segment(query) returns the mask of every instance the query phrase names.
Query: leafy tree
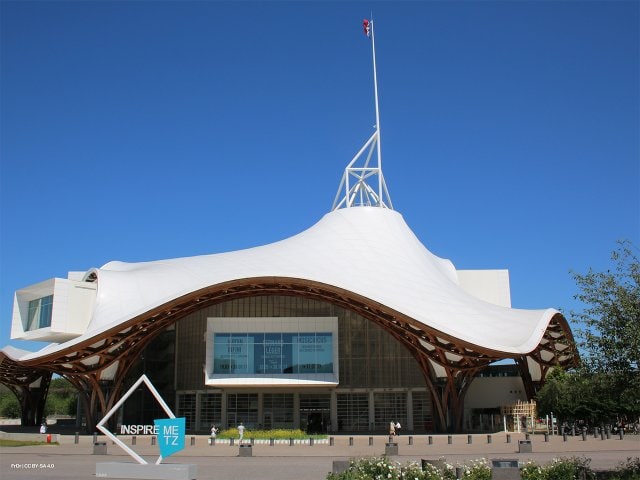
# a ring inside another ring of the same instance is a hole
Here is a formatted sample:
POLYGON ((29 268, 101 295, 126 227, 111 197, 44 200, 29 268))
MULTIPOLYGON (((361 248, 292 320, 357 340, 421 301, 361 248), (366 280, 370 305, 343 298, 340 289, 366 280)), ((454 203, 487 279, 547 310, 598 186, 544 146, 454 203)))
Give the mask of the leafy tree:
POLYGON ((538 393, 537 398, 539 412, 544 415, 552 412, 563 420, 586 420, 592 423, 611 422, 622 416, 631 420, 640 415, 640 264, 633 245, 623 240, 611 256, 616 268, 605 272, 596 272, 591 269, 585 274, 573 274, 580 292, 574 297, 585 305, 584 311, 572 313, 573 320, 581 323, 585 328, 576 330, 582 361, 578 368, 570 372, 555 370, 548 375, 546 383, 538 393))
POLYGON ((613 252, 612 259, 615 263, 615 271, 596 272, 591 269, 585 274, 573 274, 580 291, 575 297, 587 306, 582 312, 571 312, 574 319, 583 324, 585 328, 577 332, 581 339, 580 346, 582 350, 583 365, 587 372, 612 374, 626 381, 637 377, 640 364, 640 263, 636 254, 637 249, 629 241, 621 241, 617 250, 613 252))

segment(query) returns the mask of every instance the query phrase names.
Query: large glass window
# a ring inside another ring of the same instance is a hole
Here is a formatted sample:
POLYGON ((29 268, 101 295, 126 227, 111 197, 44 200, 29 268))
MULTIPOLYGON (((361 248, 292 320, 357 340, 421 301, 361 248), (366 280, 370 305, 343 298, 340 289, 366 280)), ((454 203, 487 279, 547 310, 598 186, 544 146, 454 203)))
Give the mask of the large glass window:
POLYGON ((241 421, 248 429, 255 429, 258 425, 258 394, 227 394, 227 421, 229 427, 236 427, 241 421))
POLYGON ((265 429, 292 428, 293 423, 294 398, 293 394, 269 394, 265 393, 263 397, 263 425, 265 429))
POLYGON ((51 326, 53 299, 53 295, 43 297, 29 302, 28 309, 27 324, 25 328, 28 331, 35 330, 51 326))
POLYGON ((427 392, 414 391, 412 395, 413 401, 414 431, 424 431, 428 432, 433 431, 434 425, 433 427, 432 406, 430 396, 427 392))
POLYGON ((374 420, 376 429, 387 429, 391 421, 398 422, 402 425, 406 425, 407 411, 407 396, 405 392, 386 392, 382 393, 374 393, 374 420))
POLYGON ((214 374, 308 374, 333 373, 333 345, 332 332, 290 333, 214 333, 214 374))
POLYGON ((178 394, 177 417, 185 417, 185 424, 186 430, 191 430, 195 427, 196 409, 196 393, 183 393, 185 394, 178 394))
POLYGON ((367 393, 351 393, 347 394, 337 394, 337 409, 338 431, 369 431, 369 401, 367 393))
POLYGON ((216 425, 219 429, 221 423, 222 405, 222 394, 217 393, 200 394, 200 430, 205 430, 209 431, 212 425, 216 425))

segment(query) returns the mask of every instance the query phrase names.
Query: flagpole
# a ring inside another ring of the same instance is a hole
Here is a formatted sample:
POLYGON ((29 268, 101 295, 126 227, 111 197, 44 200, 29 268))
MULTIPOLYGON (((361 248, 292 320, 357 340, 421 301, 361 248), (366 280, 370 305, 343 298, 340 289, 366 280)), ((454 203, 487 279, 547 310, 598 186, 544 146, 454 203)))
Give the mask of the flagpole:
POLYGON ((379 173, 378 176, 378 190, 380 197, 380 201, 382 198, 382 168, 381 145, 381 132, 380 123, 379 106, 378 95, 377 74, 376 61, 375 46, 374 23, 372 18, 370 22, 371 31, 372 47, 373 65, 374 87, 376 122, 377 142, 376 140, 379 173))

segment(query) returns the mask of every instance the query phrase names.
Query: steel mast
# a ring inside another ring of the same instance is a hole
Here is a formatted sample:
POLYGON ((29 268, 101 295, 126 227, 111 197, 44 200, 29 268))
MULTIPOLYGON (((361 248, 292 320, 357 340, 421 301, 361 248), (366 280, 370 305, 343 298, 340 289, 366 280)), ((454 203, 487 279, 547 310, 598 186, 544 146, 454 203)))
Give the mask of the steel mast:
POLYGON ((376 123, 375 131, 346 167, 331 210, 356 206, 374 206, 393 209, 392 203, 386 185, 382 171, 382 161, 380 135, 380 121, 378 91, 375 43, 373 20, 365 20, 363 25, 367 36, 371 36, 373 67, 374 92, 376 123), (374 148, 376 152, 376 160, 371 166, 374 148), (377 182, 373 181, 377 175, 377 182), (363 165, 357 167, 358 163, 363 165))

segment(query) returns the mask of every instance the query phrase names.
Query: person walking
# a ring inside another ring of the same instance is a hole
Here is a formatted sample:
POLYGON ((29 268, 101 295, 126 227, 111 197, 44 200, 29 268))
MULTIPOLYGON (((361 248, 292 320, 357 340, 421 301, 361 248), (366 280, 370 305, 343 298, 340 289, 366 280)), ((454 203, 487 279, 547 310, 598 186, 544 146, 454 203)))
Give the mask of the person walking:
POLYGON ((401 426, 400 422, 398 421, 395 425, 395 429, 396 435, 400 436, 400 431, 402 427, 401 426))
POLYGON ((217 435, 218 431, 217 427, 213 424, 211 427, 211 435, 210 435, 212 439, 215 439, 217 435))
POLYGON ((394 436, 396 435, 395 422, 393 421, 391 421, 389 425, 389 434, 390 436, 394 436))
POLYGON ((239 435, 239 442, 240 444, 243 440, 243 439, 245 428, 242 422, 241 421, 237 428, 239 435))

